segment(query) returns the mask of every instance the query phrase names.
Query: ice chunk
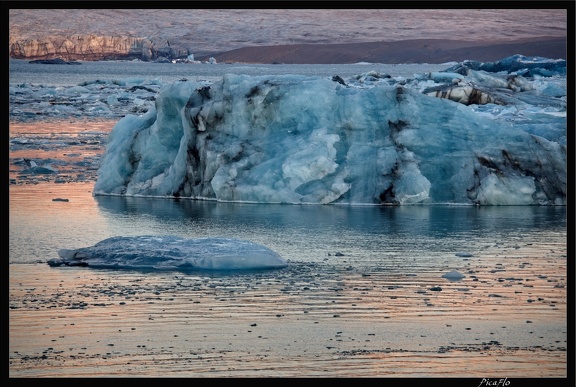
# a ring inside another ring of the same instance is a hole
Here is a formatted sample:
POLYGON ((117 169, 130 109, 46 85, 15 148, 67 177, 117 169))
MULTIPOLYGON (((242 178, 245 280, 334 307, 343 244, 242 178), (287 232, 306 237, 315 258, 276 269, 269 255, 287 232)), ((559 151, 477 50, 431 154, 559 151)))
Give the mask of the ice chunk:
MULTIPOLYGON (((342 84, 326 78, 295 75, 264 76, 228 75, 208 86, 194 82, 180 82, 163 87, 149 113, 140 117, 128 115, 114 127, 101 162, 94 191, 96 195, 112 194, 194 198, 244 202, 385 204, 423 204, 446 203, 489 205, 557 205, 566 203, 567 177, 565 100, 540 93, 545 88, 517 74, 494 74, 487 70, 531 62, 517 57, 492 67, 478 66, 467 70, 461 83, 435 86, 436 91, 422 92, 419 79, 399 82, 386 78, 367 87, 350 86, 354 81, 342 84)), ((442 76, 439 72, 426 76, 424 82, 449 80, 461 73, 455 69, 442 76)), ((548 68, 558 70, 562 65, 555 62, 548 68)), ((542 67, 550 62, 536 60, 542 67)), ((561 94, 561 90, 551 90, 553 95, 561 94)))
POLYGON ((450 271, 450 272, 443 274, 442 277, 450 281, 459 281, 466 277, 462 274, 456 271, 450 271))
POLYGON ((62 249, 58 252, 60 258, 48 260, 48 265, 53 266, 85 266, 97 268, 172 270, 194 270, 198 269, 215 270, 244 270, 277 269, 287 267, 287 262, 279 254, 264 246, 249 241, 230 238, 209 238, 189 239, 173 236, 144 236, 126 237, 118 236, 103 240, 90 247, 75 249, 62 249))

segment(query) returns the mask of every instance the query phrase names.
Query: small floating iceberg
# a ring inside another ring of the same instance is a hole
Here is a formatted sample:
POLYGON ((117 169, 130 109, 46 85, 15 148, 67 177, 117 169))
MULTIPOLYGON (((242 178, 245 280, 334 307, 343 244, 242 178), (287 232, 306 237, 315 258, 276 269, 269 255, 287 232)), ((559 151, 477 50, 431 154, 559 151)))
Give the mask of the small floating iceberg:
POLYGON ((452 281, 454 282, 462 280, 466 276, 456 271, 451 271, 442 275, 442 277, 450 281, 452 281))
POLYGON ((100 241, 93 246, 76 249, 63 249, 58 252, 60 258, 51 259, 47 262, 51 267, 66 266, 85 266, 95 268, 153 270, 245 270, 276 269, 286 267, 287 263, 279 254, 264 246, 245 240, 215 237, 211 238, 188 239, 174 236, 143 236, 127 237, 117 236, 100 241))
POLYGON ((28 168, 24 169, 19 173, 22 174, 56 174, 57 170, 52 167, 51 165, 47 164, 43 166, 39 166, 35 161, 28 159, 24 159, 25 162, 28 168))

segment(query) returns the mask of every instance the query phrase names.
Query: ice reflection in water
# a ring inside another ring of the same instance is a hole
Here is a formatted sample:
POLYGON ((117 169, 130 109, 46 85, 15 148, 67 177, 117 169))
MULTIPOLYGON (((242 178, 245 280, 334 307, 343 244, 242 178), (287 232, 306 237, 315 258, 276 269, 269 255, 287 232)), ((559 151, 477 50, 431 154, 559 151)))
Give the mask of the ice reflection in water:
MULTIPOLYGON (((327 205, 323 206, 223 203, 189 200, 134 197, 91 196, 91 184, 44 184, 13 187, 10 191, 10 261, 15 262, 54 258, 58 249, 88 246, 111 236, 158 235, 175 235, 188 238, 217 236, 245 239, 262 244, 280 253, 284 258, 306 262, 333 261, 345 261, 368 265, 404 262, 409 266, 412 259, 454 258, 456 253, 465 252, 478 256, 488 247, 545 242, 548 234, 566 235, 566 207, 512 206, 492 207, 454 206, 408 206, 396 207, 327 205), (71 202, 53 202, 53 198, 68 198, 71 202)), ((467 257, 456 257, 462 261, 467 257)))
POLYGON ((137 230, 152 224, 163 233, 178 233, 191 237, 202 237, 216 235, 252 239, 260 243, 273 246, 289 258, 299 260, 316 260, 326 257, 329 252, 333 255, 338 251, 364 259, 383 259, 383 254, 408 252, 421 254, 449 253, 453 254, 462 250, 480 252, 485 244, 496 243, 512 243, 544 231, 561 231, 565 223, 565 207, 531 207, 415 206, 391 207, 369 206, 303 206, 295 205, 222 203, 181 199, 161 199, 151 198, 96 196, 95 199, 102 214, 113 228, 137 230))

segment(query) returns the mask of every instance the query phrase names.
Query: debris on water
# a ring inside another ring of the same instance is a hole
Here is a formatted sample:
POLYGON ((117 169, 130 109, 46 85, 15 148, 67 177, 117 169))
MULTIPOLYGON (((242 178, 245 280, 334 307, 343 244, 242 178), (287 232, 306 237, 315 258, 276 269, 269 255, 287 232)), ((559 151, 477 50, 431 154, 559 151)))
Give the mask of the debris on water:
POLYGON ((466 252, 457 252, 455 255, 459 257, 473 257, 473 254, 466 252))

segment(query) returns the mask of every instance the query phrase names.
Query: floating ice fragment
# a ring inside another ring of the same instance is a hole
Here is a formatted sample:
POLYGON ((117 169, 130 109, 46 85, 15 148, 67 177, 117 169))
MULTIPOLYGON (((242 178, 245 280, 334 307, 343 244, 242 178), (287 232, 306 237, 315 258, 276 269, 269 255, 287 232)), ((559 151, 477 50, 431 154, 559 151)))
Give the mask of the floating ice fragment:
POLYGON ((28 168, 24 169, 19 173, 22 174, 56 174, 57 172, 50 164, 46 164, 42 166, 39 166, 35 161, 28 159, 24 159, 24 161, 28 168))
POLYGON ((118 236, 103 240, 90 247, 75 249, 63 249, 59 251, 60 258, 51 259, 47 263, 51 266, 87 266, 95 268, 139 269, 168 270, 191 270, 198 269, 221 270, 238 270, 275 269, 287 266, 287 262, 277 253, 264 246, 245 240, 225 238, 211 238, 187 239, 174 236, 146 236, 124 237, 118 236))
POLYGON ((450 272, 444 274, 442 277, 450 281, 459 281, 465 277, 466 276, 456 271, 450 271, 450 272))

